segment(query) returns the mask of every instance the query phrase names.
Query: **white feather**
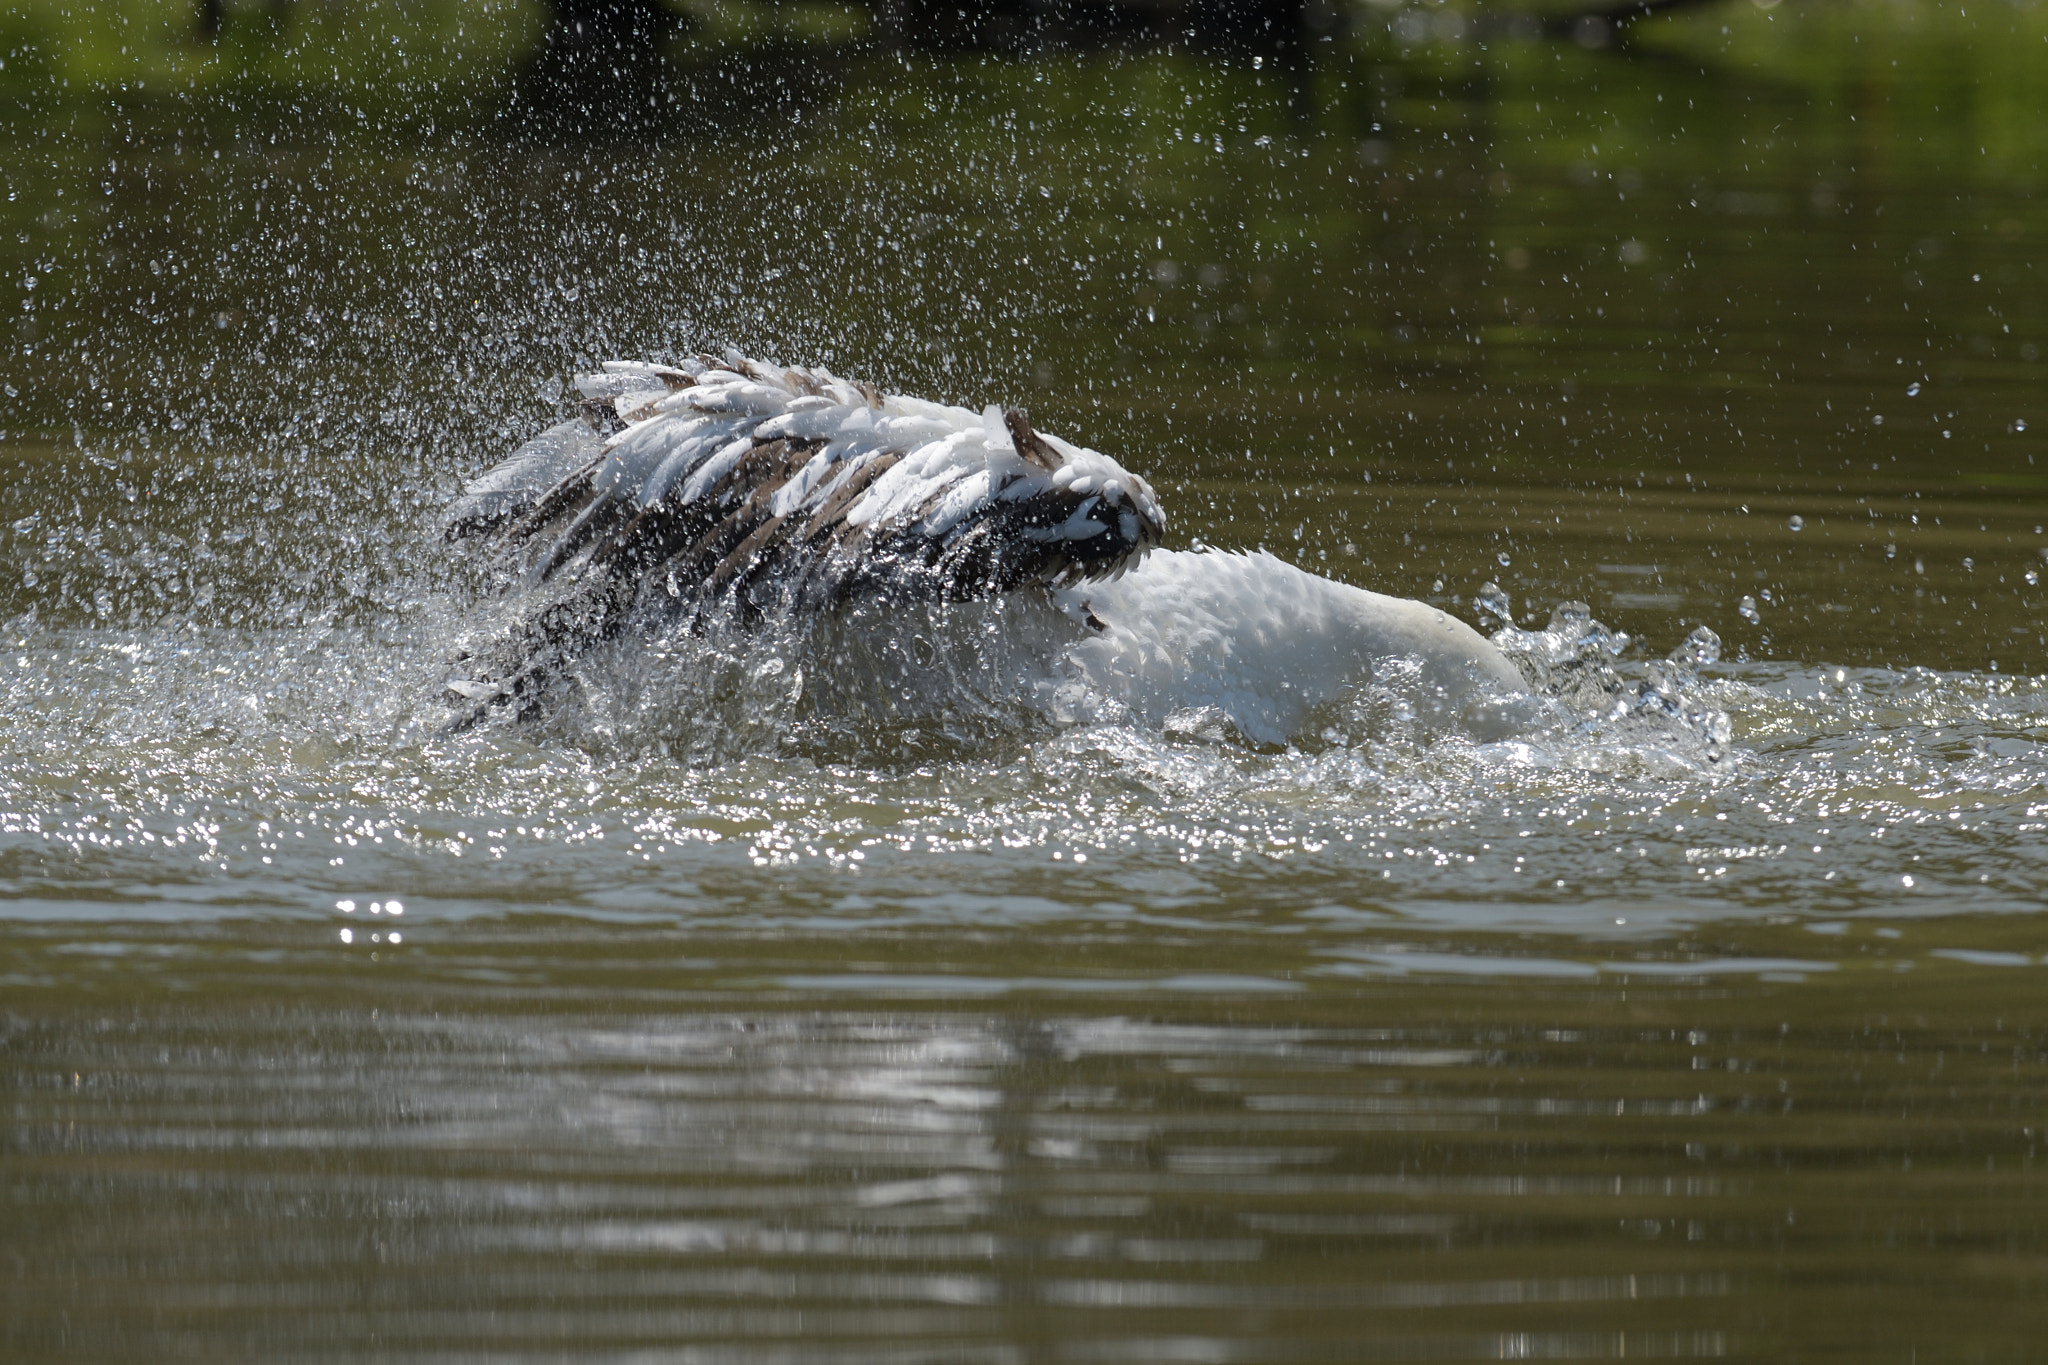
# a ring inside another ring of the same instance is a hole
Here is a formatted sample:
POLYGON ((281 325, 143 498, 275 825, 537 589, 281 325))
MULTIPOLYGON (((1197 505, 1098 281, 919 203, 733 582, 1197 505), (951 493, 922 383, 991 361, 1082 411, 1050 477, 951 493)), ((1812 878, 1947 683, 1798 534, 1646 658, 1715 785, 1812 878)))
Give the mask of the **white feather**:
POLYGON ((1512 664, 1470 626, 1430 604, 1376 594, 1304 572, 1263 551, 1251 554, 1155 551, 1120 579, 1062 592, 1066 604, 1092 613, 1106 628, 1069 648, 1065 660, 1079 682, 1155 726, 1177 709, 1216 707, 1255 743, 1282 743, 1297 734, 1307 709, 1335 700, 1400 658, 1420 661, 1423 684, 1454 702, 1479 694, 1520 692, 1524 683, 1512 664))
POLYGON ((986 407, 980 417, 984 436, 984 442, 991 454, 1002 453, 1016 454, 1015 446, 1002 411, 997 405, 991 404, 986 407))
POLYGON ((577 376, 575 385, 583 397, 594 400, 615 398, 623 394, 642 392, 666 393, 666 386, 660 378, 644 368, 630 370, 577 376))
POLYGON ((808 497, 825 477, 834 462, 833 447, 829 446, 812 457, 798 473, 777 490, 771 502, 771 512, 778 517, 787 517, 807 504, 808 497))
POLYGON ((786 407, 791 395, 785 390, 764 384, 744 381, 706 386, 700 381, 699 385, 682 391, 688 406, 707 413, 729 413, 766 416, 782 413, 786 407))
MULTIPOLYGON (((1001 408, 992 404, 979 412, 904 395, 875 396, 822 370, 787 369, 728 350, 719 364, 692 358, 674 366, 625 361, 605 361, 601 372, 577 377, 578 390, 593 400, 608 400, 627 425, 607 441, 591 487, 597 504, 620 498, 644 507, 670 497, 690 504, 709 496, 757 443, 778 439, 827 443, 772 497, 772 514, 788 517, 827 505, 865 467, 886 453, 901 457, 846 510, 845 522, 854 527, 915 522, 919 534, 938 539, 996 500, 1018 501, 1070 483, 1091 502, 1059 526, 1027 532, 1036 541, 1089 539, 1102 533, 1106 523, 1090 518, 1094 496, 1126 515, 1114 522, 1132 540, 1141 517, 1155 527, 1164 523, 1148 487, 1108 458, 1050 435, 1040 437, 1064 466, 1052 473, 1020 456, 1001 408)), ((576 519, 579 527, 597 510, 593 506, 576 519)))
POLYGON ((782 438, 805 440, 828 440, 836 435, 849 414, 845 408, 826 403, 802 410, 786 411, 763 422, 756 432, 757 438, 764 441, 782 438))
POLYGON ((1105 531, 1107 527, 1102 523, 1091 519, 1090 515, 1101 500, 1100 497, 1087 497, 1062 524, 1052 529, 1051 538, 1073 541, 1086 540, 1105 531))
POLYGON ((838 464, 838 472, 829 483, 820 488, 815 495, 806 501, 805 507, 818 507, 830 502, 860 471, 884 453, 882 448, 876 447, 843 457, 838 464))
POLYGON ((653 471, 667 458, 676 443, 688 434, 671 423, 653 421, 630 427, 614 436, 606 445, 604 457, 594 476, 593 487, 601 493, 624 489, 628 493, 639 488, 653 471))
POLYGON ((848 524, 858 526, 877 521, 893 521, 910 513, 946 486, 980 467, 983 448, 978 428, 972 432, 957 431, 912 450, 901 461, 875 481, 847 513, 848 524), (961 458, 971 439, 974 457, 971 461, 961 458))
POLYGON ((683 489, 682 501, 686 504, 695 503, 732 470, 754 444, 751 435, 736 439, 718 450, 693 471, 683 489))
POLYGON ((939 502, 918 524, 922 533, 932 539, 938 539, 973 512, 990 501, 990 472, 985 468, 957 479, 939 502))
POLYGON ((706 429, 702 426, 688 428, 678 424, 678 429, 686 433, 641 487, 637 500, 640 506, 650 506, 667 495, 677 482, 686 476, 709 454, 727 442, 732 433, 722 426, 706 429))

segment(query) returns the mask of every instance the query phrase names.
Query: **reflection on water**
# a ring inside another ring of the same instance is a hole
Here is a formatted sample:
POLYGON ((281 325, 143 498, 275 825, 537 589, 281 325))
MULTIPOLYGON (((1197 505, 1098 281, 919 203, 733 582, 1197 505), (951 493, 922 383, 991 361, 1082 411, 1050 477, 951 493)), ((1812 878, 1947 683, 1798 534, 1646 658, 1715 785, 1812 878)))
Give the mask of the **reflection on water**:
MULTIPOLYGON (((264 930, 170 942, 141 932, 9 931, 4 970, 32 1011, 9 1024, 10 1343, 17 1357, 202 1352, 259 1324, 266 1353, 551 1355, 697 1347, 718 1358, 1086 1360, 1721 1356, 1867 1359, 1886 1350, 1997 1354, 2043 1327, 2036 1166, 2043 1056, 2019 969, 1857 970, 1856 989, 1763 984, 1735 992, 1637 977, 1503 995, 1447 981, 1277 1001, 1218 982, 1173 995, 986 999, 907 974, 878 1007, 777 973, 807 957, 960 955, 958 936, 843 940, 608 931, 581 921, 473 922, 441 947, 342 960, 301 934, 264 930), (215 997, 197 1006, 136 955, 168 952, 180 978, 215 997), (91 1003, 104 990, 129 1002, 111 1016, 91 1003)), ((1100 953, 1079 935, 1007 940, 1025 972, 1100 953)))
POLYGON ((1732 7, 1633 26, 1634 57, 1522 41, 1451 12, 1366 10, 1301 63, 1132 49, 1010 57, 859 51, 837 10, 779 6, 796 36, 738 45, 753 10, 702 5, 646 71, 665 141, 623 139, 621 110, 569 98, 605 132, 499 121, 506 93, 467 68, 538 42, 543 15, 422 6, 406 28, 304 5, 245 76, 134 45, 10 36, 5 399, 0 436, 0 1344, 8 1358, 258 1355, 1110 1360, 1673 1355, 2023 1359, 2042 1338, 2040 908, 2048 786, 2038 167, 2034 13, 1732 7), (1513 633, 1541 696, 1501 735, 1434 713, 1397 672, 1329 703, 1280 746, 1053 705, 996 677, 957 621, 911 622, 856 678, 822 679, 791 638, 701 639, 595 661, 547 725, 436 736, 456 574, 428 527, 459 481, 562 413, 563 375, 598 358, 731 342, 955 401, 1012 401, 1154 479, 1179 541, 1253 547, 1513 633))

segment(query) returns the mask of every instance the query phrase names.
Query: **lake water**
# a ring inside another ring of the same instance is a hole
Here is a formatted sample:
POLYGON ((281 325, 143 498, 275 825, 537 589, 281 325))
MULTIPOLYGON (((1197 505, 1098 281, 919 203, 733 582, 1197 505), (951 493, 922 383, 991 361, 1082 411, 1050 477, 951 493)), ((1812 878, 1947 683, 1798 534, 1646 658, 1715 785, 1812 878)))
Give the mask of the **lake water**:
POLYGON ((1867 1360, 2040 1360, 2048 1337, 2048 1016, 2047 369, 2037 12, 1739 6, 1669 21, 1628 53, 1522 40, 1439 11, 1372 9, 1308 60, 1128 50, 1004 58, 748 47, 679 57, 684 106, 651 141, 537 134, 451 83, 225 87, 205 97, 30 92, 6 116, 8 328, 0 487, 0 1340, 9 1359, 222 1358, 1144 1361, 1709 1357, 1867 1360), (441 735, 436 694, 464 608, 434 515, 467 477, 558 416, 578 364, 730 344, 955 402, 1007 401, 1152 478, 1172 517, 1168 543, 1251 547, 1496 628, 1474 603, 1505 592, 1545 703, 1508 735, 1468 733, 1383 683, 1265 748, 1050 712, 966 669, 898 706, 891 687, 953 668, 943 625, 909 622, 881 674, 795 689, 772 637, 616 657, 544 723, 441 735), (1568 601, 1634 642, 1613 658, 1541 627, 1568 601), (1722 647, 1698 672, 1658 664, 1704 626, 1722 647))

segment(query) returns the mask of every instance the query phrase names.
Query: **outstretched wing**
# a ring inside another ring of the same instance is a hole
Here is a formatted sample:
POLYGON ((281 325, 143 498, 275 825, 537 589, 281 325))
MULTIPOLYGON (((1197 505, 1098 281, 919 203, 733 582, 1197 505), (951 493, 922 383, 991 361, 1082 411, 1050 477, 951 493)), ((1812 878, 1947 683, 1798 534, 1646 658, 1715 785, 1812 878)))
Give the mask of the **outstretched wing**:
POLYGON ((985 597, 1032 583, 1067 584, 1119 573, 1160 539, 1164 519, 1150 487, 1105 456, 1034 431, 1022 411, 974 411, 876 391, 820 370, 788 369, 729 353, 672 367, 617 361, 579 380, 588 418, 551 428, 469 486, 445 520, 450 539, 472 539, 505 586, 528 592, 535 604, 501 658, 453 690, 493 698, 622 627, 632 607, 653 584, 680 610, 726 609, 745 622, 775 607, 824 607, 864 591, 957 598, 985 597))

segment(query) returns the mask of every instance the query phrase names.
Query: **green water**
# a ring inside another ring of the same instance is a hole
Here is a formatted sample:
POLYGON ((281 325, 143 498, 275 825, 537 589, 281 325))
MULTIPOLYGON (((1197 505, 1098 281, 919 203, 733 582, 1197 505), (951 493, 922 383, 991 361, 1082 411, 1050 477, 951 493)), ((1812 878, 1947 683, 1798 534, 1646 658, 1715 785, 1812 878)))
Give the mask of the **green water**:
POLYGON ((2048 792, 2042 118, 2037 8, 1739 4, 1642 24, 1630 52, 1526 41, 1439 10, 1369 9, 1306 59, 1129 48, 992 58, 841 47, 846 14, 710 8, 671 48, 660 137, 568 136, 503 112, 531 12, 303 6, 279 38, 236 9, 217 57, 171 43, 165 9, 70 8, 8 16, 0 510, 0 1340, 9 1359, 606 1357, 691 1360, 2042 1359, 2048 1324, 2042 1178, 2048 792), (789 701, 772 640, 622 663, 542 725, 439 737, 434 696, 464 612, 433 517, 461 482, 562 411, 562 380, 590 360, 732 344, 954 402, 1028 404, 1034 423, 1112 453, 1160 488, 1174 545, 1264 546, 1306 568, 1462 614, 1495 581, 1531 628, 1570 599, 1639 642, 1611 676, 1630 682, 1702 624, 1724 643, 1683 701, 1730 728, 1595 713, 1557 670, 1555 707, 1505 739, 1438 726, 1369 688, 1278 749, 1208 743, 966 689, 929 715, 789 701))

